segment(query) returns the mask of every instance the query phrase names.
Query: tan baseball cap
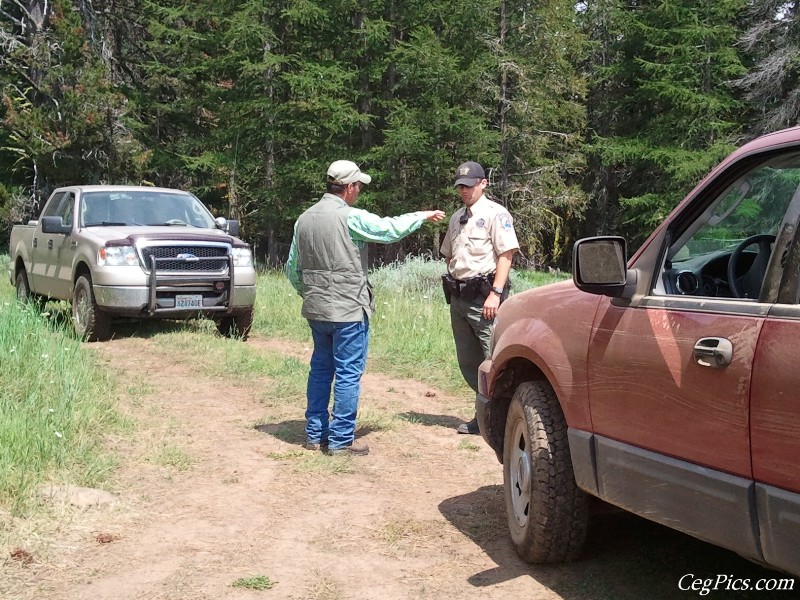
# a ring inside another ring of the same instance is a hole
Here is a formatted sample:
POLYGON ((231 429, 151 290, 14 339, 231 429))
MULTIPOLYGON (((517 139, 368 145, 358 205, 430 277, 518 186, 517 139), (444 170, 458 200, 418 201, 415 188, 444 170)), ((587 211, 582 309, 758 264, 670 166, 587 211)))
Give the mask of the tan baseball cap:
POLYGON ((358 181, 364 184, 369 184, 371 181, 371 176, 362 172, 354 162, 345 160, 337 160, 330 165, 327 172, 329 182, 341 185, 346 185, 358 181))

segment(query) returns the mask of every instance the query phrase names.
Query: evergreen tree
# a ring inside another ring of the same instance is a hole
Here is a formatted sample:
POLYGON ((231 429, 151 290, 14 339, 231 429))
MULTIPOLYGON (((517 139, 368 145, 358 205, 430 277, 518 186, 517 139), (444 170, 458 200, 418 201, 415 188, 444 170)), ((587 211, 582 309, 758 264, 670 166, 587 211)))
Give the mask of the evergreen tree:
POLYGON ((580 186, 585 166, 581 146, 585 128, 585 80, 578 72, 577 65, 584 50, 584 38, 577 26, 574 2, 562 0, 531 2, 527 0, 501 0, 495 38, 491 37, 490 52, 484 58, 485 80, 491 82, 482 101, 491 108, 490 127, 500 133, 500 162, 494 180, 496 193, 514 214, 516 228, 523 250, 535 266, 563 264, 569 258, 567 250, 572 240, 571 222, 580 221, 587 199, 580 186))
POLYGON ((597 133, 589 146, 605 173, 595 171, 593 180, 616 187, 608 195, 613 198, 616 194, 624 207, 622 222, 631 238, 639 241, 660 221, 706 172, 732 149, 732 143, 739 131, 738 113, 741 109, 727 83, 744 71, 735 47, 738 34, 736 20, 744 6, 744 0, 625 0, 610 4, 605 0, 587 2, 587 15, 603 13, 605 30, 592 32, 598 41, 609 32, 611 41, 596 48, 610 58, 606 66, 593 71, 593 86, 607 94, 601 111, 592 112, 592 125, 597 133))
POLYGON ((741 45, 754 59, 755 65, 747 74, 736 81, 736 85, 744 91, 745 98, 753 106, 754 119, 749 129, 751 134, 757 135, 800 124, 800 36, 800 3, 796 0, 751 0, 749 10, 750 26, 741 39, 741 45))
POLYGON ((107 76, 105 65, 86 38, 81 14, 68 0, 57 0, 53 3, 30 2, 29 10, 3 14, 3 36, 8 53, 2 58, 4 119, 1 126, 5 152, 15 157, 11 170, 20 181, 29 185, 34 198, 45 196, 56 185, 125 180, 140 167, 144 152, 131 133, 126 120, 126 99, 116 91, 107 76))

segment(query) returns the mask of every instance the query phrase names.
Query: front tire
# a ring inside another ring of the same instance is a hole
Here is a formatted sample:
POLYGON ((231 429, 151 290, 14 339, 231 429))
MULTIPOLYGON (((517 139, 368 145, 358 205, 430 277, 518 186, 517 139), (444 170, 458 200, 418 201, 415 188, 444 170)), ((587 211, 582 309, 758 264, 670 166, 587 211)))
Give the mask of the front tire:
POLYGON ((254 317, 254 310, 251 306, 243 312, 215 319, 216 326, 219 333, 224 336, 230 338, 238 338, 245 342, 251 331, 254 317))
POLYGON ((111 316, 102 310, 96 303, 90 276, 88 274, 77 277, 73 291, 72 306, 72 318, 74 330, 80 338, 90 342, 108 340, 111 336, 111 316))
POLYGON ((588 504, 586 494, 578 488, 574 476, 568 442, 566 421, 552 387, 545 382, 524 382, 517 389, 510 404, 505 430, 503 460, 504 483, 507 517, 512 541, 518 554, 523 560, 533 563, 555 563, 570 562, 577 559, 584 545, 588 523, 588 504))

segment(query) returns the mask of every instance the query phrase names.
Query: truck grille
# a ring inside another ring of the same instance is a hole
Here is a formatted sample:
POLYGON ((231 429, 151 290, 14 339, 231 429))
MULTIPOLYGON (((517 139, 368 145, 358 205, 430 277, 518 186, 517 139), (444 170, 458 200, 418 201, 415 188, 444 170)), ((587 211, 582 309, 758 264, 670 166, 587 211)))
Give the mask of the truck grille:
POLYGON ((145 246, 141 250, 145 268, 148 272, 151 265, 151 257, 157 258, 157 271, 190 272, 225 272, 228 264, 227 260, 228 250, 226 246, 145 246), (187 260, 187 257, 196 257, 197 261, 193 258, 187 260))

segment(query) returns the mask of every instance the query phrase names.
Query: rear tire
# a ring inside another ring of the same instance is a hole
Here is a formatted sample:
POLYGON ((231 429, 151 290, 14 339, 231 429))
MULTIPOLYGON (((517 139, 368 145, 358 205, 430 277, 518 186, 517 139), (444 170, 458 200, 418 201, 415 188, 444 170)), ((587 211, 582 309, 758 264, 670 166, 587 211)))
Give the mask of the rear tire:
POLYGON ((90 342, 108 340, 111 336, 111 316, 96 305, 90 274, 78 276, 73 290, 72 307, 72 318, 74 330, 80 338, 90 342))
POLYGON ((236 314, 215 319, 217 329, 221 335, 230 338, 237 338, 245 341, 249 335, 252 327, 254 315, 254 310, 252 306, 243 312, 236 314))
POLYGON ((44 306, 45 302, 44 298, 36 294, 31 291, 29 283, 25 269, 23 267, 17 274, 15 282, 16 298, 19 303, 23 305, 32 305, 41 310, 44 306))
POLYGON ((588 523, 588 508, 587 495, 578 488, 574 476, 568 442, 566 422, 552 387, 545 382, 524 382, 517 388, 510 405, 505 430, 503 460, 504 483, 507 517, 512 541, 518 554, 523 560, 533 563, 555 563, 570 562, 577 559, 584 545, 588 523))

